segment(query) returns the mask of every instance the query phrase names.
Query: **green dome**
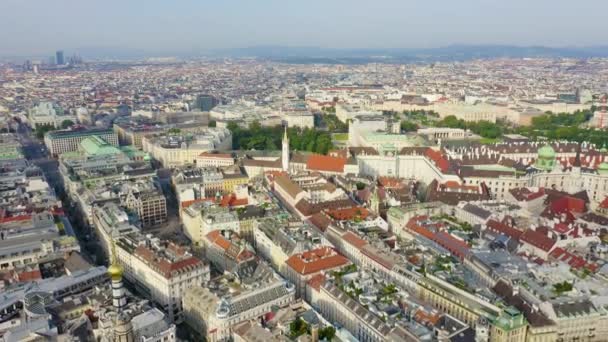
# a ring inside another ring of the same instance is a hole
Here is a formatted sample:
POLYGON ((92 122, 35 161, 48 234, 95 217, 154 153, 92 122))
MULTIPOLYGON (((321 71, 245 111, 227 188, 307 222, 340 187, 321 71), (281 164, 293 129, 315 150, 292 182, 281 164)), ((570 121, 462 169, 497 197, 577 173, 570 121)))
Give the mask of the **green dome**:
POLYGON ((538 150, 538 157, 544 159, 554 159, 556 156, 556 154, 554 150, 551 146, 547 145, 545 145, 538 150))
POLYGON ((599 164, 597 169, 598 173, 604 175, 604 174, 608 174, 608 164, 607 162, 603 162, 599 164))

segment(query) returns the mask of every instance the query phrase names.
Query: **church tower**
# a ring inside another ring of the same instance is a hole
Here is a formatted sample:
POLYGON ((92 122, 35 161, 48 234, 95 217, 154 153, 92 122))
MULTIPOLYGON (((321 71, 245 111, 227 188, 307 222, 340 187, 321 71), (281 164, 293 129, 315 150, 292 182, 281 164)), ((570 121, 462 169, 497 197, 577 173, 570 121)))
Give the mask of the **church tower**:
POLYGON ((289 157, 290 152, 289 147, 289 140, 287 134, 287 126, 285 126, 284 134, 282 142, 282 170, 286 172, 290 171, 289 170, 289 163, 290 155, 289 157))
POLYGON ((134 338, 133 329, 130 316, 124 310, 126 306, 126 297, 123 285, 123 277, 124 271, 122 267, 118 262, 115 247, 115 242, 112 242, 112 262, 108 270, 111 280, 113 305, 117 314, 114 327, 114 335, 113 342, 134 342, 134 338))

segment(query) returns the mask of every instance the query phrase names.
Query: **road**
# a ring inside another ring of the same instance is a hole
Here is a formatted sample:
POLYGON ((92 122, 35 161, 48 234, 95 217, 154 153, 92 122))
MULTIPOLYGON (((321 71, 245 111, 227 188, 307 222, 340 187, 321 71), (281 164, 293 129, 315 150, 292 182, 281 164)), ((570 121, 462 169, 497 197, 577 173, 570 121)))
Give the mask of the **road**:
MULTIPOLYGON (((36 138, 30 127, 20 123, 16 132, 19 140, 21 143, 24 156, 28 161, 39 167, 43 172, 50 186, 52 186, 60 199, 65 199, 65 191, 58 167, 58 161, 50 157, 44 143, 36 138)), ((76 237, 86 252, 81 255, 94 265, 96 262, 93 257, 96 252, 96 245, 83 239, 87 232, 83 232, 83 228, 79 221, 74 219, 76 214, 72 207, 65 200, 63 204, 66 211, 67 217, 62 218, 67 234, 76 237)))
POLYGON ((57 194, 63 194, 63 187, 59 173, 57 160, 49 157, 48 151, 45 146, 44 143, 34 137, 31 128, 23 124, 20 124, 17 129, 17 136, 22 146, 22 150, 25 158, 42 169, 50 185, 53 186, 57 194))

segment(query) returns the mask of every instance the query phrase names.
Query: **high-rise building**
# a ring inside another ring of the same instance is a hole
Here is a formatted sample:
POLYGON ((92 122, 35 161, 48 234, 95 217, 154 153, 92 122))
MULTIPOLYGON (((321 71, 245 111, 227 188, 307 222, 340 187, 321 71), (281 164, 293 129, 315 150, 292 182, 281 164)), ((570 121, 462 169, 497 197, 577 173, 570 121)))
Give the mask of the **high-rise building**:
POLYGON ((56 52, 56 64, 59 65, 64 65, 65 62, 64 57, 64 52, 61 50, 60 50, 56 52))
POLYGON ((209 111, 213 108, 218 104, 218 100, 214 97, 212 95, 208 95, 202 94, 203 95, 198 95, 196 101, 196 107, 198 110, 205 111, 209 111))

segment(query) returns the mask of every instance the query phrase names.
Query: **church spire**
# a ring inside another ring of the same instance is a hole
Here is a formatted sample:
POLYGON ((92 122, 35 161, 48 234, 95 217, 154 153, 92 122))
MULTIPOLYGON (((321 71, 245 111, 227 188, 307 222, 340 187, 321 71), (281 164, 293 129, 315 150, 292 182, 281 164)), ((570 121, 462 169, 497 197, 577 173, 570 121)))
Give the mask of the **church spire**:
POLYGON ((282 142, 282 169, 285 173, 289 171, 289 161, 290 155, 289 157, 290 152, 289 147, 289 139, 287 133, 287 125, 285 125, 284 132, 284 134, 282 142))

